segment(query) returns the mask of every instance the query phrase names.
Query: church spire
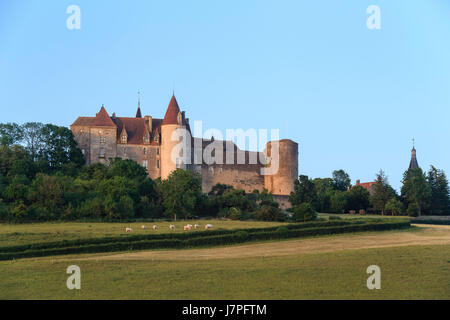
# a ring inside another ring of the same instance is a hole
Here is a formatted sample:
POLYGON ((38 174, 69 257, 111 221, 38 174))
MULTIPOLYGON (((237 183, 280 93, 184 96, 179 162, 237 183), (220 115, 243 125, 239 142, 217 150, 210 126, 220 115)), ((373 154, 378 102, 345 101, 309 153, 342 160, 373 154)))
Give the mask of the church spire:
POLYGON ((136 118, 142 118, 142 116, 140 106, 140 91, 138 91, 138 107, 136 115, 136 118))
POLYGON ((411 158, 410 162, 409 169, 415 169, 419 168, 419 167, 416 155, 415 143, 415 139, 413 139, 413 148, 411 152, 411 158))

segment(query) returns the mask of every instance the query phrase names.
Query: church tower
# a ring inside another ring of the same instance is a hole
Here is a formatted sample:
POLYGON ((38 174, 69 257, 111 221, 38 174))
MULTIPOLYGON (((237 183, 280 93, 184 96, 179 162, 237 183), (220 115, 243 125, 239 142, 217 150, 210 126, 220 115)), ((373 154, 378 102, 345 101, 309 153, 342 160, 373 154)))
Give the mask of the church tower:
POLYGON ((413 143, 413 148, 411 152, 411 158, 410 162, 409 169, 415 169, 419 168, 419 167, 416 155, 416 150, 414 145, 413 143))

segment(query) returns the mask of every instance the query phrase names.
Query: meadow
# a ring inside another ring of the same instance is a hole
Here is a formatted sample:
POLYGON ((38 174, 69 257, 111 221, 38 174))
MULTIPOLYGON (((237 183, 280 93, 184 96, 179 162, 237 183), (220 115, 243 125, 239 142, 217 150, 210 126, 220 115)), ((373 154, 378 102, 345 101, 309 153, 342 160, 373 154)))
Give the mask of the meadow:
POLYGON ((110 236, 126 238, 125 228, 130 227, 133 229, 133 235, 142 234, 184 233, 183 226, 189 223, 192 224, 198 223, 201 227, 198 231, 203 231, 206 224, 213 224, 214 229, 224 229, 228 230, 233 229, 256 228, 271 227, 286 224, 282 222, 244 221, 235 221, 217 220, 192 220, 172 222, 164 221, 123 223, 119 222, 115 223, 99 222, 95 223, 91 222, 52 222, 38 223, 16 224, 0 224, 0 247, 4 246, 28 244, 38 242, 50 242, 64 240, 71 240, 97 238, 110 237, 110 236), (169 224, 174 224, 177 228, 172 231, 169 230, 169 224), (159 230, 155 231, 151 227, 155 224, 158 225, 159 230), (145 225, 147 229, 141 229, 141 225, 145 225))
POLYGON ((268 256, 194 260, 158 259, 130 260, 123 259, 111 260, 78 260, 76 256, 60 259, 45 258, 0 262, 0 299, 231 299, 433 299, 450 299, 450 245, 416 246, 352 250, 310 254, 295 254, 283 256, 268 256), (382 271, 381 290, 368 290, 366 286, 367 275, 366 268, 372 264, 379 265, 382 271), (74 263, 81 268, 81 290, 68 290, 66 286, 66 268, 74 263))
MULTIPOLYGON (((346 233, 284 240, 254 242, 215 247, 186 249, 166 249, 78 254, 0 261, 0 299, 227 299, 253 299, 257 300, 272 299, 450 299, 450 226, 422 226, 396 230, 346 233), (66 268, 71 265, 80 266, 82 274, 82 290, 68 290, 66 286, 66 268), (366 268, 374 264, 380 266, 382 273, 382 290, 368 290, 366 286, 367 277, 366 268)), ((99 238, 110 236, 130 236, 124 233, 126 227, 133 227, 135 234, 170 233, 167 221, 154 222, 118 223, 95 223, 85 222, 21 224, 16 225, 0 224, 0 243, 9 245, 51 241, 99 238), (156 232, 150 228, 155 223, 161 228, 156 232), (139 228, 143 224, 147 226, 146 231, 139 228)), ((285 223, 246 221, 207 220, 189 222, 203 225, 211 223, 218 229, 262 228, 285 225, 285 223)), ((181 233, 186 221, 177 221, 175 233, 181 233)), ((365 216, 364 220, 370 221, 381 216, 365 216)), ((362 217, 346 215, 340 218, 350 219, 362 217)), ((319 218, 328 219, 328 215, 322 214, 319 218)))

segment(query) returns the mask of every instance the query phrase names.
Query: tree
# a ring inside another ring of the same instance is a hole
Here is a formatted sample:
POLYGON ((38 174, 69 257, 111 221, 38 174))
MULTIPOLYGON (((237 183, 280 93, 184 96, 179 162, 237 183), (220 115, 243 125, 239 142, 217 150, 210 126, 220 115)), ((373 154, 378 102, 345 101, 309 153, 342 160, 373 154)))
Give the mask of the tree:
POLYGON ((15 123, 11 123, 1 124, 0 122, 0 145, 3 146, 11 146, 15 144, 17 144, 21 141, 23 136, 23 132, 21 126, 15 123))
POLYGON ((434 166, 431 166, 427 176, 428 183, 430 184, 431 192, 431 206, 430 208, 431 214, 440 215, 448 214, 450 211, 450 195, 448 181, 444 171, 436 169, 434 166))
POLYGON ((409 210, 410 205, 413 204, 415 205, 411 208, 412 212, 417 210, 419 216, 423 214, 426 209, 430 206, 430 202, 432 194, 432 191, 430 185, 427 181, 426 176, 420 168, 406 170, 404 174, 403 181, 403 185, 401 191, 402 197, 407 205, 409 210))
POLYGON ((140 165, 136 162, 132 160, 128 159, 123 160, 119 158, 111 159, 109 167, 109 176, 118 176, 125 177, 129 179, 145 179, 148 175, 145 168, 140 165))
POLYGON ((314 206, 317 200, 317 194, 316 190, 315 185, 306 175, 300 175, 299 179, 294 181, 294 191, 290 194, 289 198, 289 202, 294 206, 299 205, 303 203, 309 203, 314 206))
POLYGON ((282 221, 284 220, 284 216, 280 209, 276 207, 269 205, 263 205, 258 209, 256 210, 255 215, 256 219, 264 221, 282 221))
POLYGON ((391 198, 386 204, 385 206, 385 210, 388 212, 391 212, 392 216, 397 215, 402 215, 403 211, 403 206, 402 202, 395 198, 391 198))
POLYGON ((172 217, 176 220, 177 215, 179 214, 186 218, 194 215, 196 204, 202 193, 201 184, 201 176, 197 172, 189 171, 181 169, 177 169, 171 173, 167 179, 163 181, 161 186, 162 190, 162 202, 165 209, 164 214, 169 217, 172 217))
POLYGON ((344 191, 348 190, 351 186, 351 182, 350 177, 345 171, 341 169, 342 170, 337 170, 333 171, 333 179, 334 189, 337 190, 344 191))
POLYGON ((22 138, 25 144, 25 147, 28 151, 32 159, 36 160, 38 155, 43 147, 43 129, 44 125, 41 123, 33 122, 29 122, 21 125, 22 134, 22 138))
POLYGON ((300 222, 304 222, 312 220, 316 220, 317 214, 313 206, 309 203, 302 203, 302 204, 294 206, 293 208, 295 221, 300 222))
POLYGON ((333 192, 333 179, 329 178, 317 178, 312 181, 315 185, 316 190, 317 194, 317 206, 316 204, 317 209, 321 212, 329 212, 331 208, 331 196, 333 192))
POLYGON ((350 210, 365 210, 368 208, 369 204, 369 199, 370 195, 368 191, 364 188, 361 186, 355 186, 348 191, 348 198, 347 209, 350 210))
POLYGON ((77 146, 77 144, 70 129, 64 127, 60 127, 50 124, 42 126, 42 148, 38 157, 44 159, 48 167, 43 169, 49 172, 54 172, 60 170, 64 164, 71 162, 80 167, 85 163, 83 155, 81 151, 77 146))
POLYGON ((330 192, 330 211, 333 213, 344 213, 348 203, 348 192, 344 191, 334 190, 330 192))
POLYGON ((389 185, 388 178, 381 169, 377 175, 376 182, 372 187, 373 192, 369 199, 372 204, 374 209, 381 212, 383 216, 386 205, 391 198, 395 197, 395 190, 389 185))

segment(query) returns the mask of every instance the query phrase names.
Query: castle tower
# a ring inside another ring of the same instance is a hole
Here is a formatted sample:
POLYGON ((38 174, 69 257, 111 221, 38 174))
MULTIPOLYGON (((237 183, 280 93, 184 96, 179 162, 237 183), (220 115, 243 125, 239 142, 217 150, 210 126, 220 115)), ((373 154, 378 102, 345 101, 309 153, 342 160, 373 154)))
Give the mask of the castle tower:
POLYGON ((171 172, 179 168, 184 168, 182 161, 183 154, 174 154, 176 151, 176 147, 181 142, 172 140, 172 135, 176 129, 186 129, 185 120, 182 113, 179 108, 177 101, 173 94, 161 126, 161 179, 167 179, 171 172))
POLYGON ((267 143, 265 154, 269 157, 274 157, 274 161, 268 163, 268 166, 276 166, 276 156, 272 154, 278 148, 279 153, 278 160, 278 171, 273 174, 264 176, 264 184, 266 189, 274 195, 289 195, 294 189, 294 182, 298 177, 298 143, 293 142, 292 140, 285 139, 278 141, 271 141, 267 143))

